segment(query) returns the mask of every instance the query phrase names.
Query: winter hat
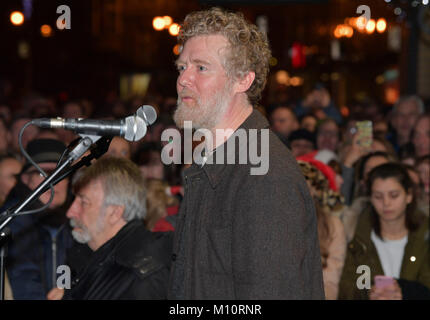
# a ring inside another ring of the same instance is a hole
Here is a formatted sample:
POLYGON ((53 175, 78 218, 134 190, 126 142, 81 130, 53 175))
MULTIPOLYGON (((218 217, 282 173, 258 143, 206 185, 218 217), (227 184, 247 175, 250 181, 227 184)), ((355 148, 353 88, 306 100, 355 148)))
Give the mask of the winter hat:
MULTIPOLYGON (((57 163, 60 159, 66 148, 65 144, 59 140, 49 139, 36 139, 29 142, 26 150, 30 157, 37 163, 45 163, 50 162, 57 163)), ((24 166, 22 172, 24 172, 33 165, 27 161, 24 166)))

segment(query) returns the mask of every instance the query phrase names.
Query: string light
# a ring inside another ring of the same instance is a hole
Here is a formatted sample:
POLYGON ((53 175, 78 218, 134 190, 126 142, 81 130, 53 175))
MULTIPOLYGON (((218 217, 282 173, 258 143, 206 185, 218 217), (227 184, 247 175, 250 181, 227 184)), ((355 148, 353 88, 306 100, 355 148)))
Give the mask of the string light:
POLYGON ((24 16, 21 12, 17 11, 15 11, 11 13, 10 18, 11 23, 17 26, 22 25, 24 21, 24 16))
POLYGON ((379 18, 376 24, 376 28, 377 32, 382 33, 386 30, 386 25, 387 27, 386 20, 384 18, 380 18, 380 20, 379 18))
POLYGON ((376 23, 374 19, 370 19, 367 24, 366 27, 366 29, 367 33, 371 34, 372 33, 375 31, 376 23))
POLYGON ((46 25, 42 25, 40 29, 41 33, 42 36, 45 37, 50 37, 52 34, 52 28, 48 25, 44 24, 46 25))
POLYGON ((153 28, 158 31, 163 30, 165 27, 165 22, 164 18, 160 17, 155 17, 153 20, 153 28))
POLYGON ((177 23, 173 23, 169 28, 169 33, 173 36, 177 36, 179 33, 179 25, 177 23))
POLYGON ((173 21, 171 17, 169 16, 165 16, 163 17, 165 28, 167 28, 171 25, 173 21))

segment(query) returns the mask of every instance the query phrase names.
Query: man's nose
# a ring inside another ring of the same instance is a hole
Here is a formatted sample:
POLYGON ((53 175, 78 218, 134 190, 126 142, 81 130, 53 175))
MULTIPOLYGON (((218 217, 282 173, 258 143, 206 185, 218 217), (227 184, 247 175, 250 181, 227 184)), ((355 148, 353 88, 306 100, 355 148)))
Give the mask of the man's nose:
POLYGON ((78 204, 76 199, 75 199, 72 204, 68 210, 66 214, 66 216, 70 219, 77 217, 79 211, 78 210, 78 204))
POLYGON ((177 81, 179 86, 184 87, 190 87, 195 77, 194 76, 191 68, 186 68, 188 69, 183 70, 179 76, 177 81))

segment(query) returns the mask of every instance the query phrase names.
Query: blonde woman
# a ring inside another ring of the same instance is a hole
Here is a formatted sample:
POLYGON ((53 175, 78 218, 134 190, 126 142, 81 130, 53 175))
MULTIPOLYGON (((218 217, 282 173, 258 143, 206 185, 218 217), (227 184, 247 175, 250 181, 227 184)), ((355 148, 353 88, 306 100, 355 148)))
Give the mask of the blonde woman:
MULTIPOLYGON (((338 288, 346 253, 346 237, 343 225, 340 219, 336 216, 330 213, 331 208, 340 201, 341 197, 337 192, 330 188, 328 180, 322 172, 313 165, 303 160, 298 160, 299 165, 305 177, 314 200, 317 214, 318 231, 318 235, 320 246, 321 259, 323 270, 323 278, 325 295, 327 300, 336 300, 338 295, 338 288)), ((319 167, 325 166, 328 171, 329 167, 320 162, 319 167)))

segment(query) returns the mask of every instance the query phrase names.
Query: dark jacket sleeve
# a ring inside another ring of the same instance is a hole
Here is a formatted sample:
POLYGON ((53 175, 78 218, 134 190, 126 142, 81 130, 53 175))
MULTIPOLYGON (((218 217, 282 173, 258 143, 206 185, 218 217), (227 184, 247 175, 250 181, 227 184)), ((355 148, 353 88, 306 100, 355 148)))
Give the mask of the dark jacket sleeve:
POLYGON ((357 281, 362 274, 357 274, 357 268, 358 266, 366 263, 366 260, 361 263, 357 263, 356 259, 354 255, 351 251, 352 246, 357 245, 354 243, 350 243, 348 246, 347 253, 339 285, 339 291, 338 300, 368 300, 368 289, 359 289, 357 285, 357 281))
POLYGON ((397 281, 402 291, 403 300, 430 300, 430 289, 422 284, 416 281, 412 281, 403 279, 398 279, 397 281))
POLYGON ((137 275, 137 279, 134 284, 132 290, 132 299, 145 300, 162 300, 167 299, 168 280, 170 273, 173 238, 173 232, 157 232, 151 234, 158 239, 151 243, 147 252, 146 258, 140 259, 132 264, 133 271, 137 275))
POLYGON ((132 299, 141 300, 163 300, 167 299, 167 286, 169 274, 169 270, 167 267, 163 267, 149 276, 143 279, 136 281, 131 291, 132 299))

